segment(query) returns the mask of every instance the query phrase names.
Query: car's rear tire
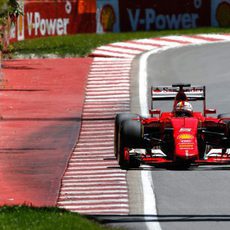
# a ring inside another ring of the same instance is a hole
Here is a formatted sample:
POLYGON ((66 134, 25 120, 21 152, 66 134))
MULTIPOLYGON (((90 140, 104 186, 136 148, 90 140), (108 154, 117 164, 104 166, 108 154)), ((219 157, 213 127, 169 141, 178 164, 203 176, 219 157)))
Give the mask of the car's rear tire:
POLYGON ((222 121, 227 124, 227 128, 228 128, 230 121, 230 113, 223 113, 225 114, 220 114, 216 117, 218 118, 221 119, 225 119, 222 121))
POLYGON ((121 168, 125 169, 132 168, 138 168, 140 165, 140 161, 132 156, 129 156, 128 150, 134 148, 142 148, 143 146, 143 127, 140 121, 138 120, 124 120, 121 125, 119 132, 118 139, 118 144, 117 151, 118 157, 118 162, 121 168))
POLYGON ((116 115, 115 119, 115 123, 114 138, 114 152, 116 159, 118 156, 118 140, 119 132, 122 122, 126 120, 136 119, 140 118, 140 116, 136 114, 128 113, 120 113, 116 115))
POLYGON ((222 121, 226 124, 226 128, 225 132, 227 139, 228 137, 228 142, 227 140, 226 145, 228 145, 229 148, 230 146, 229 142, 230 144, 230 113, 223 113, 225 114, 220 114, 216 117, 220 119, 225 119, 222 121))

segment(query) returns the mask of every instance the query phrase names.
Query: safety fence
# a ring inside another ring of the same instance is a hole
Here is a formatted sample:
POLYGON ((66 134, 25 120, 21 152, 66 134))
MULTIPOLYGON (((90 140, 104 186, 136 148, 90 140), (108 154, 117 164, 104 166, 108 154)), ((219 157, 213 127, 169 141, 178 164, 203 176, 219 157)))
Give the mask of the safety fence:
POLYGON ((40 37, 84 33, 126 32, 129 31, 148 31, 174 29, 188 29, 192 28, 213 26, 218 27, 230 27, 230 0, 149 0, 20 0, 24 14, 18 17, 17 22, 11 26, 10 32, 10 40, 14 41, 40 37))

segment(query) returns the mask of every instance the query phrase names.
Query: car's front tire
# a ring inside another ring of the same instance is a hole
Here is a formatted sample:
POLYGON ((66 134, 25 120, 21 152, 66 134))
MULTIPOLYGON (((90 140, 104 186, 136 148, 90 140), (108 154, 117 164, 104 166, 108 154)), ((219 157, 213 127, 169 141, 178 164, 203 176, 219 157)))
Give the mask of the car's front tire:
POLYGON ((115 121, 114 138, 114 152, 116 159, 118 156, 118 139, 120 138, 118 138, 122 122, 126 120, 137 119, 141 118, 140 117, 139 115, 130 113, 120 113, 115 116, 115 121))
POLYGON ((134 148, 139 148, 143 147, 143 127, 140 120, 126 120, 122 122, 119 133, 118 138, 118 146, 117 150, 118 158, 118 162, 121 168, 125 169, 132 168, 138 168, 140 165, 140 161, 134 157, 129 155, 128 150, 134 148))

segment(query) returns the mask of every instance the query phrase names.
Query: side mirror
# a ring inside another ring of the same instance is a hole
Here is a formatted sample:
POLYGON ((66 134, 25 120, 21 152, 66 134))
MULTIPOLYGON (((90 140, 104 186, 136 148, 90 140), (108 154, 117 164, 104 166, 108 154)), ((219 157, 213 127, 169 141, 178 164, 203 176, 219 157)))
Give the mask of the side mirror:
POLYGON ((205 114, 216 114, 216 109, 206 109, 205 112, 205 114))
POLYGON ((151 109, 153 110, 149 110, 150 115, 160 115, 161 114, 161 110, 159 109, 151 109))

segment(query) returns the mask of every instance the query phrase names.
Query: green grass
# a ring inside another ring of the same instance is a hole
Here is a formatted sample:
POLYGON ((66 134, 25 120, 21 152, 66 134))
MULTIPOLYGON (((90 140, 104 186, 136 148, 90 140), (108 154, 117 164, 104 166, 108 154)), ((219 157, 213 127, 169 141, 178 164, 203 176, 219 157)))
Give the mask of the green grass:
POLYGON ((5 230, 38 230, 72 230, 70 229, 77 230, 106 230, 113 229, 101 225, 93 221, 79 215, 75 213, 71 213, 57 208, 34 208, 23 206, 16 206, 10 207, 4 206, 0 208, 0 229, 5 230))
POLYGON ((200 29, 162 31, 144 32, 120 33, 94 34, 83 34, 67 36, 55 37, 51 37, 35 39, 27 40, 15 43, 12 53, 13 55, 18 54, 34 54, 38 56, 42 56, 48 54, 53 54, 61 56, 71 56, 82 57, 86 56, 91 53, 92 50, 102 45, 115 42, 120 41, 153 37, 157 37, 169 35, 195 34, 204 33, 230 33, 230 28, 223 29, 219 28, 198 28, 200 29))

